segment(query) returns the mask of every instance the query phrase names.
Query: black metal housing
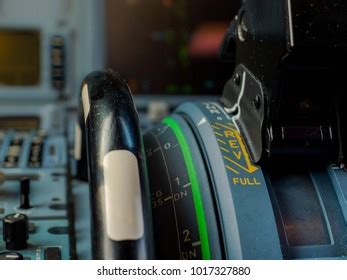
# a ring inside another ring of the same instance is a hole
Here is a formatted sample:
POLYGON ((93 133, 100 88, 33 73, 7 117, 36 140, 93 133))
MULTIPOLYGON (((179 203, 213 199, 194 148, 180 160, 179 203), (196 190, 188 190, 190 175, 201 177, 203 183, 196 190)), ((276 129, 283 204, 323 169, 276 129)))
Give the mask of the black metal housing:
POLYGON ((313 155, 313 158, 329 159, 342 164, 344 160, 343 146, 347 142, 345 125, 346 119, 343 107, 346 102, 346 85, 344 78, 347 48, 347 1, 335 0, 330 1, 270 0, 245 0, 228 35, 233 31, 236 57, 234 75, 225 86, 222 101, 244 137, 253 162, 258 162, 262 159, 276 156, 278 150, 287 150, 287 156, 304 155, 313 155), (300 135, 301 141, 295 141, 296 133, 300 135), (318 138, 316 133, 312 134, 312 131, 322 131, 318 138), (243 81, 243 74, 247 76, 243 81))

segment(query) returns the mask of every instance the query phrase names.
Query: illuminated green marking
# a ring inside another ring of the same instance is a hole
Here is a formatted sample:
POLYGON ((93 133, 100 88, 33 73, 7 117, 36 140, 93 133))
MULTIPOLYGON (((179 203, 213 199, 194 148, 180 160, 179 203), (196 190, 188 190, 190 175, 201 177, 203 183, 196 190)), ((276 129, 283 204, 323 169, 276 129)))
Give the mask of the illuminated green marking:
POLYGON ((192 157, 189 147, 184 134, 182 130, 177 121, 170 117, 167 117, 162 121, 172 129, 180 145, 181 149, 188 172, 189 179, 191 184, 194 204, 197 218, 199 233, 201 243, 202 255, 203 259, 207 260, 211 259, 211 256, 207 228, 205 214, 200 191, 200 187, 198 181, 197 176, 192 157))

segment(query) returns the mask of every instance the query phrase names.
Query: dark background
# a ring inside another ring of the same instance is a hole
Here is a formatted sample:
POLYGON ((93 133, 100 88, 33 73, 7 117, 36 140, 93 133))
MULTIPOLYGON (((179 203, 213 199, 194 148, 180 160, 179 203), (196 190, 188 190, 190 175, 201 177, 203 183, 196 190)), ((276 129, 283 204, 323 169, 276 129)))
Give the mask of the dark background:
POLYGON ((227 27, 236 14, 239 7, 239 1, 228 0, 106 0, 106 6, 107 20, 108 66, 120 72, 128 81, 134 93, 153 94, 184 94, 188 95, 195 94, 201 95, 206 94, 220 94, 225 82, 232 74, 232 68, 220 62, 217 55, 217 48, 227 27))

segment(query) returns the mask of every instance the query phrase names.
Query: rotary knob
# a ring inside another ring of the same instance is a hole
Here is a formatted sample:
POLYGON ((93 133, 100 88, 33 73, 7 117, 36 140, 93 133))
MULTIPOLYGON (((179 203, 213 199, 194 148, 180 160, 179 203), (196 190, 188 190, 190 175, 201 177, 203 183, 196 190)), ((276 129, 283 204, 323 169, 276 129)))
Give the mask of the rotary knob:
POLYGON ((6 216, 3 220, 3 238, 6 244, 6 250, 22 250, 27 248, 27 241, 29 238, 29 220, 27 216, 19 213, 14 213, 16 214, 11 214, 6 216))

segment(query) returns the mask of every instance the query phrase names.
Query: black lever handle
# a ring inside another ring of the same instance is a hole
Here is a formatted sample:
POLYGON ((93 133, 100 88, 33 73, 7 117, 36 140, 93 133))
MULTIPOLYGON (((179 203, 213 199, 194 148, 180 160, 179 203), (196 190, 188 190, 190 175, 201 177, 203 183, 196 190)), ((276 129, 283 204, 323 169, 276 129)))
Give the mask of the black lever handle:
POLYGON ((145 168, 145 159, 137 112, 135 108, 130 90, 125 81, 116 73, 109 71, 91 73, 82 84, 82 100, 86 131, 90 192, 92 219, 92 255, 94 259, 151 259, 153 245, 150 206, 150 197, 145 168))

